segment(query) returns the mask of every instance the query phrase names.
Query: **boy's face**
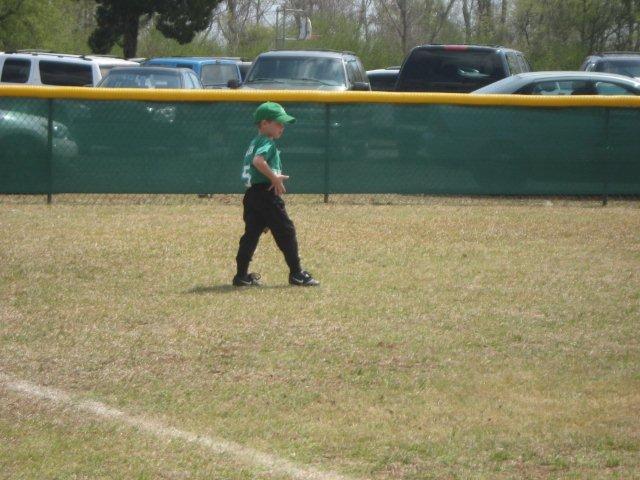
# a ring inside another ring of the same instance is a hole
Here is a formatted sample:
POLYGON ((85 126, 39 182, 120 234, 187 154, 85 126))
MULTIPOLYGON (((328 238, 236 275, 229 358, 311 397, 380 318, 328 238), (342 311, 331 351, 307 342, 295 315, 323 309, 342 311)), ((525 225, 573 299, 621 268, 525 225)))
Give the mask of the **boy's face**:
POLYGON ((260 131, 262 134, 271 138, 277 139, 281 137, 284 131, 284 124, 281 123, 274 120, 263 120, 260 124, 260 131))

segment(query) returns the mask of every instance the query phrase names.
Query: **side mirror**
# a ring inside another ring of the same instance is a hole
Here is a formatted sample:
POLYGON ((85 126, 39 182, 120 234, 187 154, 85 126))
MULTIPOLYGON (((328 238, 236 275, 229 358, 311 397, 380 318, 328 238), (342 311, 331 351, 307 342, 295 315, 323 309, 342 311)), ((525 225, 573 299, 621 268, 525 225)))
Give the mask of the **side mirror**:
POLYGON ((240 82, 236 79, 230 79, 227 83, 227 87, 231 89, 238 89, 240 86, 240 82))
POLYGON ((370 83, 366 82, 354 82, 354 83, 351 90, 356 91, 370 91, 371 89, 370 83))

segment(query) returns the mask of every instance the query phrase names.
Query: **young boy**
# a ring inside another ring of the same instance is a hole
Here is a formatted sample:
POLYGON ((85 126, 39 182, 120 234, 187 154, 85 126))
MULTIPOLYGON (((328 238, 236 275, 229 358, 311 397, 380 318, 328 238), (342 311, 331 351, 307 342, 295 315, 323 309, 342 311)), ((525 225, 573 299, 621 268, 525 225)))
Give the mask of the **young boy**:
POLYGON ((248 273, 248 267, 257 246, 261 234, 270 229, 278 247, 283 253, 289 269, 289 284, 299 286, 316 286, 320 283, 301 268, 295 228, 285 209, 285 205, 281 197, 286 191, 284 183, 289 177, 282 174, 279 152, 274 141, 282 136, 285 124, 295 123, 295 118, 287 114, 281 105, 271 102, 267 102, 260 105, 254 113, 254 118, 259 133, 252 141, 245 155, 242 176, 247 189, 243 199, 245 232, 240 240, 238 253, 236 258, 237 272, 232 281, 234 286, 259 286, 260 274, 248 273))

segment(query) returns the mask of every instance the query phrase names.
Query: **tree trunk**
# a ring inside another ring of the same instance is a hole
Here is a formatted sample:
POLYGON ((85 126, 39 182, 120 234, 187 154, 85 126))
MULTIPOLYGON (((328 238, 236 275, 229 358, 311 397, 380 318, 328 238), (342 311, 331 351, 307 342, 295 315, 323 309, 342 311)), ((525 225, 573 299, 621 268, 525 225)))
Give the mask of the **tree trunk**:
POLYGON ((506 25, 508 6, 508 0, 502 0, 501 5, 501 25, 504 29, 506 25))
POLYGON ((362 29, 362 34, 365 42, 369 43, 369 20, 368 16, 369 10, 369 4, 368 0, 361 0, 360 6, 358 11, 359 23, 362 29))
POLYGON ((239 32, 237 16, 237 4, 236 0, 227 0, 227 13, 228 43, 231 52, 236 52, 239 44, 239 32))
POLYGON ((491 0, 477 0, 478 20, 478 32, 480 36, 480 40, 483 42, 489 41, 489 37, 492 30, 492 21, 491 0))
POLYGON ((403 55, 407 53, 409 23, 408 16, 407 0, 397 0, 399 10, 401 27, 401 43, 403 55))
POLYGON ((438 20, 434 28, 430 37, 430 43, 434 43, 442 28, 444 24, 448 19, 453 6, 456 0, 448 0, 448 3, 445 8, 443 12, 438 16, 438 20))
POLYGON ((124 25, 123 32, 123 54, 125 58, 131 58, 136 57, 139 27, 139 17, 135 12, 127 15, 123 20, 124 25))
POLYGON ((471 23, 469 7, 468 0, 463 0, 462 4, 462 8, 463 16, 465 27, 465 43, 470 43, 471 37, 471 23))

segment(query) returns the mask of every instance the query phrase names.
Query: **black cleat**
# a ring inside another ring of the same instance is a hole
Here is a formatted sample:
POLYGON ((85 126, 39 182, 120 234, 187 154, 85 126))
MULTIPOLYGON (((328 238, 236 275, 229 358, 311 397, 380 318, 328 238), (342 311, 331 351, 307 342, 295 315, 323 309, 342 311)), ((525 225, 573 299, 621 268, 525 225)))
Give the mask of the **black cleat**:
POLYGON ((315 280, 310 273, 305 271, 302 271, 298 273, 293 273, 289 275, 289 284, 297 286, 318 286, 320 285, 319 281, 315 280))
POLYGON ((240 287, 260 286, 261 284, 259 280, 261 278, 260 274, 254 273, 250 273, 244 276, 235 275, 232 282, 233 286, 240 287))

